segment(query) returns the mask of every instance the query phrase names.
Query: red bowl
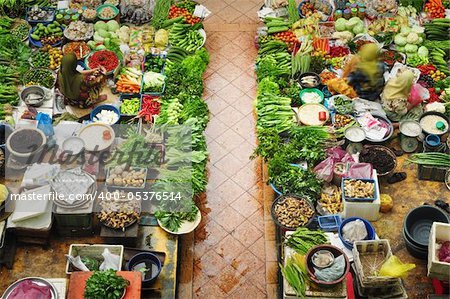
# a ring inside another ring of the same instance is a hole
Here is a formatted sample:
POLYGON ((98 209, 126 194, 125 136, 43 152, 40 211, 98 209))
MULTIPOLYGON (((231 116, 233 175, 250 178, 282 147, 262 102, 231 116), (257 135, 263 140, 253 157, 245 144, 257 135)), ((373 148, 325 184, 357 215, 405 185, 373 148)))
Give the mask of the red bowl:
POLYGON ((350 269, 350 263, 348 258, 342 250, 334 246, 330 245, 324 245, 318 245, 310 249, 306 256, 307 267, 307 271, 311 280, 315 283, 321 286, 328 286, 330 287, 340 283, 346 278, 346 276, 350 269), (322 281, 317 279, 314 274, 314 266, 312 262, 312 258, 315 253, 321 250, 328 250, 333 254, 335 258, 339 257, 340 255, 344 255, 345 263, 345 269, 343 275, 338 279, 334 281, 330 282, 322 281))

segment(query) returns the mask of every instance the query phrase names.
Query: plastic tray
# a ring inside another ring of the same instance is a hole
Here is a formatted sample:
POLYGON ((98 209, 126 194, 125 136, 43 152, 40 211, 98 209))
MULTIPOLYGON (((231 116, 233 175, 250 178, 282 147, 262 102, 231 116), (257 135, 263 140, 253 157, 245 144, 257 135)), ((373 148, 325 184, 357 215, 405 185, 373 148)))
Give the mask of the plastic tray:
MULTIPOLYGON (((35 47, 39 48, 43 47, 43 45, 41 41, 34 40, 31 36, 31 33, 32 35, 36 28, 37 27, 33 27, 30 31, 28 39, 30 44, 31 45, 35 47)), ((50 46, 54 47, 58 47, 61 46, 64 40, 64 36, 60 41, 50 46)), ((61 30, 64 31, 64 27, 60 26, 61 30)))
POLYGON ((40 9, 53 12, 52 17, 51 19, 45 20, 30 20, 28 16, 29 15, 29 11, 33 8, 29 7, 27 10, 25 19, 29 24, 34 25, 41 23, 46 24, 51 23, 55 20, 56 12, 54 8, 46 7, 40 7, 40 9))

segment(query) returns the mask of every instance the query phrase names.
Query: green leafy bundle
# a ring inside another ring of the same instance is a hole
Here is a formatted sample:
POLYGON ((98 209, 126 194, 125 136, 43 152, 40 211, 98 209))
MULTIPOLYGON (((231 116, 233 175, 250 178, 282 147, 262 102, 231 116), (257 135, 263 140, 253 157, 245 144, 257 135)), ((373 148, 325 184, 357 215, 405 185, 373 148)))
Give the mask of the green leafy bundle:
POLYGON ((129 284, 129 281, 122 277, 116 274, 115 270, 110 269, 105 271, 96 271, 86 282, 86 288, 84 294, 84 298, 89 299, 120 299, 122 296, 125 289, 129 284))

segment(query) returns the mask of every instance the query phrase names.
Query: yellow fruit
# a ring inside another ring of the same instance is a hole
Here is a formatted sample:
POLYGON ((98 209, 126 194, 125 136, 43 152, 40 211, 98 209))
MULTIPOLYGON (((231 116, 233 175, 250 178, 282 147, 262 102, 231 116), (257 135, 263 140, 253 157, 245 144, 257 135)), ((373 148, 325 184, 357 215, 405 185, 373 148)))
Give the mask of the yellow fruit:
POLYGON ((390 211, 393 207, 393 201, 392 197, 387 194, 381 194, 380 197, 381 204, 380 206, 380 210, 382 213, 386 213, 390 211))

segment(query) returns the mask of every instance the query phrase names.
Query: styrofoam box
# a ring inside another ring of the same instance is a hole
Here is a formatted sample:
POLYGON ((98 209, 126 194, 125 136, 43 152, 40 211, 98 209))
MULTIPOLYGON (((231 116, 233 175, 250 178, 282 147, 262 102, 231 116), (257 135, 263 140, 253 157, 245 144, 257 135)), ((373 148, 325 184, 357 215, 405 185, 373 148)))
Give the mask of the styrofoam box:
MULTIPOLYGON (((117 265, 117 269, 121 269, 122 265, 124 249, 123 245, 94 244, 93 244, 71 244, 69 250, 69 255, 75 257, 79 255, 82 257, 90 257, 99 260, 99 266, 103 260, 102 254, 104 249, 108 249, 111 253, 119 256, 119 260, 117 265)), ((74 271, 70 271, 69 264, 71 263, 67 259, 66 268, 66 274, 70 275, 74 271)))
POLYGON ((444 241, 450 241, 450 224, 442 223, 438 222, 434 222, 431 229, 429 237, 428 252, 428 263, 427 270, 428 268, 427 276, 431 278, 436 278, 440 280, 450 281, 450 263, 440 262, 437 255, 437 240, 444 241))
POLYGON ((343 214, 343 218, 356 217, 360 217, 370 221, 374 221, 378 220, 379 216, 380 204, 381 206, 379 184, 376 171, 374 168, 372 177, 375 182, 375 193, 376 191, 375 197, 376 199, 372 202, 354 202, 346 201, 343 197, 344 209, 343 214))

